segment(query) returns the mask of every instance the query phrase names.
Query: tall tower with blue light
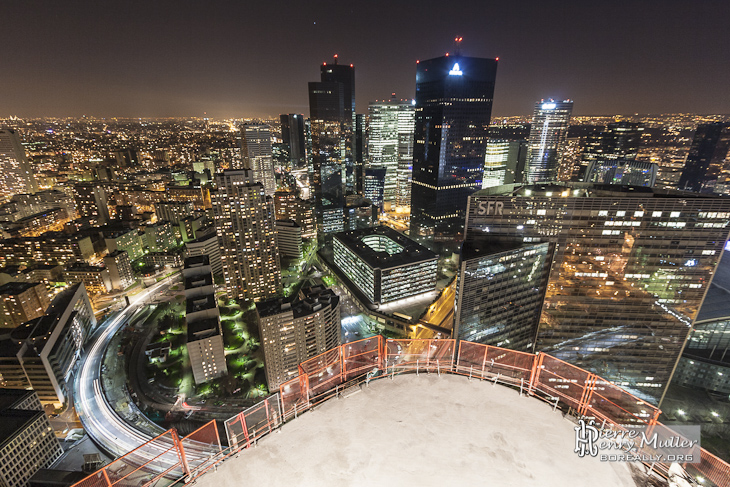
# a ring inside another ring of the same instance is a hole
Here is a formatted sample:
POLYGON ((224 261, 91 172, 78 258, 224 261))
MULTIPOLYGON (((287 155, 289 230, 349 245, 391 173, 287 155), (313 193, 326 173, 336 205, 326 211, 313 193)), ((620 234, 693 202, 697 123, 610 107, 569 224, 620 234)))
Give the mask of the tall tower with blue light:
POLYGON ((498 59, 479 58, 448 54, 441 57, 417 62, 415 121, 411 199, 411 237, 436 250, 455 250, 462 239, 468 198, 474 191, 481 189, 487 139, 492 107, 498 59))

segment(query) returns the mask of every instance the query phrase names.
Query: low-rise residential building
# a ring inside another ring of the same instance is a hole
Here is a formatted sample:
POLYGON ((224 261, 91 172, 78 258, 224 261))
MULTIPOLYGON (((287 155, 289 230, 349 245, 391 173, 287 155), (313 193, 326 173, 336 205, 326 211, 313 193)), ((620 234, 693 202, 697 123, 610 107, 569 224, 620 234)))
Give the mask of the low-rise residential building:
POLYGON ((66 268, 63 275, 64 281, 71 283, 83 282, 89 295, 105 294, 112 290, 112 284, 108 268, 80 263, 75 263, 66 268))
POLYGON ((34 237, 20 237, 0 240, 0 265, 5 266, 15 264, 66 264, 76 262, 88 261, 94 254, 94 249, 90 236, 71 235, 59 232, 46 232, 40 236, 34 237))

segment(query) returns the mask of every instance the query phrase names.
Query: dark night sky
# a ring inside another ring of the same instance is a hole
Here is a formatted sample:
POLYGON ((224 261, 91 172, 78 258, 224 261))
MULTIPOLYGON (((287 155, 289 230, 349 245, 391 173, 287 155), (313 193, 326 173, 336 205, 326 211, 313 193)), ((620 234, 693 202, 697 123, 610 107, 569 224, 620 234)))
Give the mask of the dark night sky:
POLYGON ((5 0, 0 11, 0 117, 80 116, 117 117, 191 116, 232 117, 262 116, 288 112, 308 113, 307 82, 319 80, 319 65, 337 52, 342 63, 355 63, 358 112, 366 112, 368 100, 387 98, 393 90, 401 97, 415 96, 415 60, 440 56, 453 49, 453 37, 462 35, 464 55, 500 58, 493 114, 500 115, 530 114, 535 101, 541 98, 572 98, 575 102, 574 114, 661 113, 730 113, 730 4, 727 0, 657 1, 436 1, 361 0, 357 2, 304 0, 285 2, 261 0, 217 1, 171 1, 95 0, 43 1, 5 0))

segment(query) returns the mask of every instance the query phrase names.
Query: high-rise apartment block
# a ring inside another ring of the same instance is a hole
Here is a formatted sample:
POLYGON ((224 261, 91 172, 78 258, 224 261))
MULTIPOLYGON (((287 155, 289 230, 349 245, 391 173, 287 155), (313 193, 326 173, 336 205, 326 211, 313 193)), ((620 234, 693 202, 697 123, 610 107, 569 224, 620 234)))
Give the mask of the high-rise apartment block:
POLYGON ((293 192, 279 191, 275 193, 274 200, 276 216, 276 220, 292 220, 302 227, 302 238, 308 239, 311 238, 316 238, 317 234, 316 221, 314 207, 311 200, 304 200, 300 198, 293 192))
POLYGON ((340 345, 340 298, 331 290, 318 285, 317 287, 303 289, 295 302, 285 302, 280 298, 257 303, 258 326, 261 334, 262 345, 264 352, 266 376, 269 390, 274 392, 283 383, 297 376, 299 363, 340 345))
POLYGON ((567 133, 568 126, 573 106, 572 100, 556 101, 552 100, 542 100, 535 105, 530 133, 525 173, 525 182, 530 183, 557 180, 559 163, 563 146, 567 133))
POLYGON ((38 395, 42 403, 61 407, 67 400, 67 383, 71 377, 72 370, 81 353, 81 349, 96 325, 96 319, 83 283, 78 283, 57 294, 44 315, 21 325, 11 332, 11 340, 16 346, 14 364, 6 364, 6 367, 21 370, 27 379, 29 385, 38 395))
POLYGON ((196 385, 228 374, 219 311, 217 306, 211 266, 206 256, 199 256, 186 259, 183 274, 185 285, 187 336, 187 348, 196 385))
POLYGON ((263 184, 253 181, 253 173, 249 170, 228 170, 216 175, 217 191, 212 195, 215 223, 221 251, 221 257, 226 288, 230 298, 259 300, 274 297, 281 291, 281 281, 280 262, 276 242, 275 222, 273 201, 265 195, 263 184))
POLYGON ((418 62, 416 84, 415 129, 413 155, 413 170, 411 192, 411 236, 417 239, 453 247, 463 238, 464 220, 469 195, 481 188, 488 128, 490 120, 498 60, 459 56, 445 56, 418 62))
POLYGON ((294 220, 277 220, 276 222, 277 246, 282 255, 292 258, 298 259, 302 257, 302 228, 294 220))
POLYGON ((46 310, 50 304, 48 289, 44 283, 36 282, 8 282, 0 287, 0 327, 13 328, 23 323, 44 315, 46 310))
POLYGON ((718 123, 703 124, 699 125, 695 133, 678 185, 679 189, 707 193, 727 193, 726 188, 730 175, 730 169, 727 162, 730 146, 730 123, 718 123))
POLYGON ((10 199, 14 195, 22 193, 34 193, 38 191, 38 187, 33 172, 18 134, 14 129, 2 128, 0 131, 0 167, 2 171, 0 178, 0 197, 6 200, 10 199))
POLYGON ((99 266, 91 265, 84 263, 75 263, 66 267, 63 273, 64 282, 73 283, 83 282, 86 289, 89 295, 104 294, 112 290, 113 285, 111 279, 109 269, 99 266))
POLYGON ((369 119, 367 131, 368 147, 368 167, 373 168, 381 168, 385 169, 383 202, 385 211, 395 210, 395 206, 408 206, 410 202, 410 187, 411 171, 413 160, 413 143, 415 108, 413 100, 398 100, 393 93, 389 101, 377 101, 369 103, 369 119))
POLYGON ((110 218, 108 203, 108 196, 106 188, 99 183, 87 182, 76 184, 73 188, 77 211, 80 217, 91 217, 97 225, 102 225, 110 222, 110 218))
MULTIPOLYGON (((723 198, 624 186, 567 183, 560 185, 507 186, 483 190, 471 197, 467 225, 467 241, 521 241, 527 244, 550 243, 555 245, 550 257, 550 271, 536 339, 535 348, 593 372, 655 403, 662 398, 727 239, 730 219, 730 201, 723 198)), ((481 326, 487 328, 495 324, 486 321, 481 326)))
POLYGON ((273 196, 276 189, 276 181, 274 172, 271 139, 271 131, 269 125, 246 124, 241 129, 242 134, 241 141, 241 155, 243 162, 243 169, 250 169, 253 173, 253 181, 261 183, 267 196, 273 196))
POLYGON ((223 275, 223 268, 221 258, 221 250, 217 234, 214 232, 185 243, 185 258, 200 256, 207 256, 210 264, 212 273, 217 276, 223 275))
POLYGON ((49 467, 64 453, 54 433, 48 418, 43 410, 37 395, 32 391, 12 389, 0 389, 0 416, 3 426, 0 430, 0 485, 7 487, 26 487, 30 478, 40 469, 49 467))
POLYGON ((105 266, 108 270, 112 288, 116 290, 123 290, 134 284, 135 280, 130 260, 127 252, 122 250, 115 250, 104 257, 103 261, 105 266))
POLYGON ((175 225, 179 225, 181 221, 188 217, 194 216, 194 207, 191 202, 171 201, 161 201, 154 203, 155 212, 158 221, 165 221, 170 222, 175 225))

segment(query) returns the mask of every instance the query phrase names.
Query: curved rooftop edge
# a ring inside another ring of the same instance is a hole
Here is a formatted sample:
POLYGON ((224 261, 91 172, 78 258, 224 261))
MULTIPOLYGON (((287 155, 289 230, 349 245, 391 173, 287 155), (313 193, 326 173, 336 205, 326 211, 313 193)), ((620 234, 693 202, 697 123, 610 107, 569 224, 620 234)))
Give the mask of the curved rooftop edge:
MULTIPOLYGON (((220 431, 214 420, 181 440, 174 429, 132 451, 74 486, 110 486, 123 481, 125 485, 156 486, 195 481, 220 483, 229 475, 215 475, 223 469, 238 480, 237 468, 246 468, 247 478, 253 475, 277 485, 293 479, 297 485, 369 485, 400 481, 398 485, 430 485, 461 482, 486 486, 489 480, 504 480, 503 485, 600 485, 603 477, 612 481, 604 485, 631 485, 622 466, 590 467, 584 477, 583 465, 590 464, 563 445, 577 445, 574 422, 594 420, 597 426, 621 432, 638 427, 673 432, 657 421, 660 410, 603 378, 544 353, 532 354, 465 341, 412 339, 396 340, 376 336, 338 346, 299 365, 299 376, 281 385, 279 392, 226 421, 220 431), (552 484, 551 465, 566 471, 552 484), (277 480, 260 470, 281 470, 284 476, 277 480), (486 477, 485 469, 499 472, 506 477, 486 477), (267 436, 280 430, 292 440, 267 436), (261 464, 232 460, 246 449, 243 458, 261 464)), ((637 451, 645 462, 632 462, 634 478, 653 476, 660 479, 693 478, 704 486, 730 486, 730 465, 701 448, 699 463, 671 463, 645 459, 656 452, 645 446, 637 451)))

